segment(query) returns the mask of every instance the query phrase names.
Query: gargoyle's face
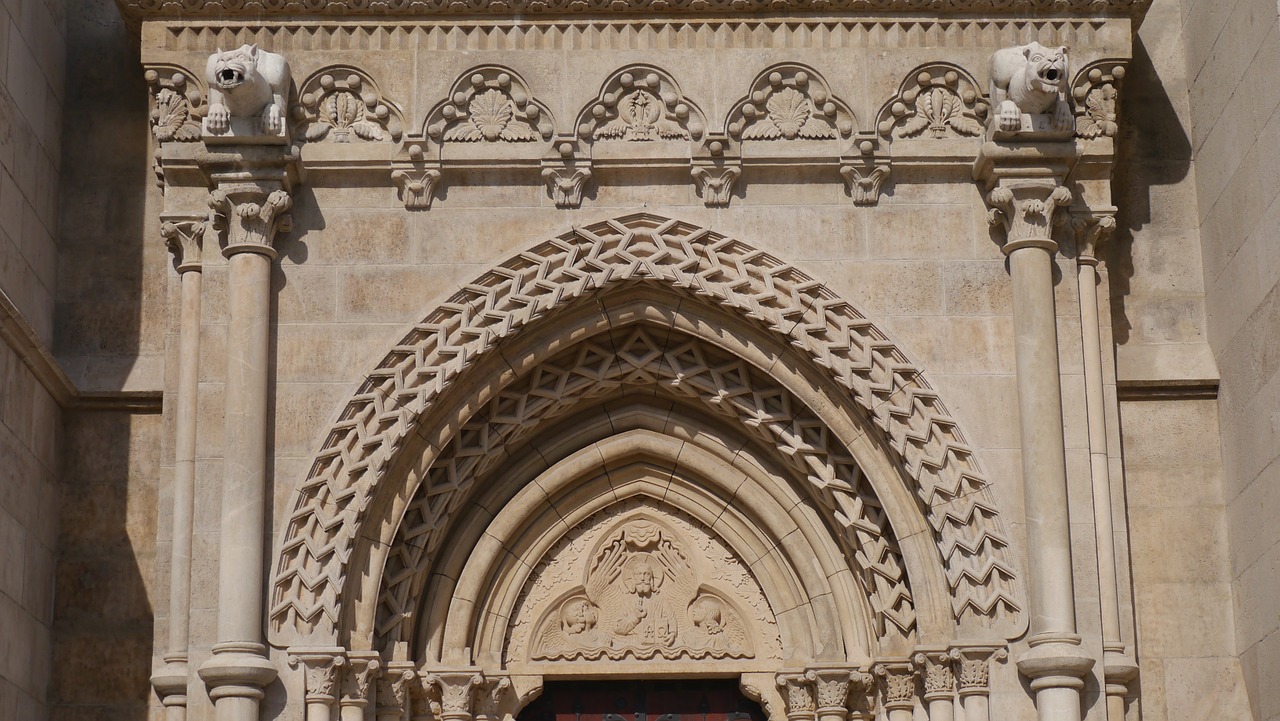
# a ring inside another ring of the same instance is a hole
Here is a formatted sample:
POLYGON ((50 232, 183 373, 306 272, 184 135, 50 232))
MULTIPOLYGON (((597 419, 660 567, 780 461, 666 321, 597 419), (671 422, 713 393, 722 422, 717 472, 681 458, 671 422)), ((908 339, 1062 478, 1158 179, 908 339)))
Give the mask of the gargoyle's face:
POLYGON ((256 47, 246 45, 234 51, 222 53, 216 62, 214 72, 214 81, 220 89, 229 90, 241 85, 256 70, 256 47))
POLYGON ((1030 66, 1030 80, 1038 90, 1049 93, 1056 92, 1063 87, 1067 71, 1067 64, 1064 48, 1047 48, 1036 45, 1029 50, 1028 59, 1030 66))

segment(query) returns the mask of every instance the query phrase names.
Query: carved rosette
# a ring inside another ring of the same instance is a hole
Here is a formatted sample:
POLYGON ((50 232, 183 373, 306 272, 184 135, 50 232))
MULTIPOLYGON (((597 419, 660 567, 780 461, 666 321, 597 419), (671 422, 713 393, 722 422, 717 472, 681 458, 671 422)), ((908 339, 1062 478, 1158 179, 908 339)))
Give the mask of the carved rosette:
POLYGON ((437 143, 459 142, 474 143, 516 143, 550 139, 554 129, 554 123, 547 108, 535 100, 525 81, 512 70, 498 66, 482 66, 471 71, 454 84, 448 99, 440 104, 429 114, 425 127, 426 135, 437 143))
POLYGON ((1075 105, 1077 137, 1088 139, 1103 137, 1114 137, 1118 131, 1118 97, 1128 61, 1112 59, 1095 62, 1080 71, 1073 82, 1071 92, 1075 105))
POLYGON ((201 215, 175 214, 161 214, 160 234, 174 259, 175 266, 178 272, 198 271, 202 270, 202 254, 204 234, 208 223, 208 217, 201 215))
POLYGON ((776 677, 776 685, 781 689, 786 709, 786 716, 789 721, 812 721, 815 717, 816 707, 814 683, 817 675, 812 670, 802 673, 780 674, 776 677))
POLYGON ((877 130, 885 139, 927 137, 938 139, 953 137, 976 137, 983 134, 989 109, 976 82, 970 74, 959 67, 944 63, 936 63, 917 69, 902 85, 898 94, 884 106, 879 115, 877 130))
POLYGON ((950 652, 940 651, 917 652, 913 657, 913 662, 921 674, 921 678, 924 688, 924 701, 930 701, 951 698, 955 692, 956 683, 953 667, 953 662, 958 655, 954 656, 950 652))
POLYGON ((579 137, 586 141, 613 140, 636 142, 660 140, 700 140, 706 129, 706 119, 697 105, 686 99, 673 79, 664 71, 648 66, 632 66, 617 72, 606 82, 597 98, 580 114, 577 126, 579 137))
POLYGON ((292 224, 291 218, 286 212, 293 202, 289 193, 270 182, 229 183, 212 191, 209 203, 215 214, 215 227, 220 230, 225 229, 227 234, 223 254, 228 257, 241 252, 254 252, 274 258, 275 252, 273 246, 278 234, 289 230, 292 224))
POLYGON ((144 75, 151 94, 151 126, 153 137, 158 143, 171 142, 195 142, 201 138, 200 120, 203 116, 205 94, 192 73, 177 66, 149 66, 144 75))
POLYGON ((892 662, 879 664, 874 667, 874 673, 880 681, 882 704, 886 710, 909 710, 913 708, 916 694, 916 686, 917 670, 910 662, 892 662))
POLYGON ((375 83, 361 70, 347 66, 332 66, 313 74, 302 86, 299 92, 300 103, 291 109, 297 135, 307 142, 329 142, 338 143, 399 141, 402 131, 402 115, 396 105, 385 99, 375 83))
POLYGON ((757 77, 747 97, 739 101, 729 115, 725 131, 736 140, 832 140, 850 137, 856 129, 855 119, 848 105, 834 96, 825 80, 812 69, 800 65, 784 64, 769 69, 757 77))
POLYGON ((1003 229, 1006 237, 1003 251, 1007 254, 1022 247, 1037 246, 1056 251, 1058 245, 1052 239, 1052 231, 1058 209, 1071 203, 1072 197, 1071 190, 1051 178, 1004 180, 988 194, 989 220, 992 225, 1003 229))

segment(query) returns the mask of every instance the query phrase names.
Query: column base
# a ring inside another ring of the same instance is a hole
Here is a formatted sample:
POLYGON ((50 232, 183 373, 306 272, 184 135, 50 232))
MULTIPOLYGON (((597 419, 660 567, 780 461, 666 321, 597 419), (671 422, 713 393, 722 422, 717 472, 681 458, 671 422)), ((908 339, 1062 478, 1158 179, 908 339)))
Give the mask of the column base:
POLYGON ((1076 634, 1041 634, 1029 639, 1031 648, 1015 661, 1020 673, 1031 680, 1030 687, 1035 694, 1038 716, 1041 721, 1080 721, 1082 714, 1080 694, 1084 687, 1083 677, 1092 669, 1096 661, 1080 648, 1081 639, 1076 634))
POLYGON ((150 678, 150 682, 164 706, 186 706, 189 675, 189 671, 186 654, 169 654, 164 657, 165 665, 155 670, 150 678))

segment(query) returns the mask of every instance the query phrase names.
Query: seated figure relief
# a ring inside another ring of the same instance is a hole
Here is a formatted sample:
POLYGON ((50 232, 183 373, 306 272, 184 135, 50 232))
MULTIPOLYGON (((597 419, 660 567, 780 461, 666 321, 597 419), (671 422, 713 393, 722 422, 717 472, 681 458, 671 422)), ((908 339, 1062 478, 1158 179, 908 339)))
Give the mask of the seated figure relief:
POLYGON ((586 659, 634 660, 696 658, 754 658, 749 622, 728 599, 740 591, 732 588, 718 588, 715 580, 702 577, 703 559, 690 557, 691 545, 671 528, 647 518, 628 521, 607 534, 590 556, 583 583, 551 597, 533 628, 531 659, 540 661, 586 659))

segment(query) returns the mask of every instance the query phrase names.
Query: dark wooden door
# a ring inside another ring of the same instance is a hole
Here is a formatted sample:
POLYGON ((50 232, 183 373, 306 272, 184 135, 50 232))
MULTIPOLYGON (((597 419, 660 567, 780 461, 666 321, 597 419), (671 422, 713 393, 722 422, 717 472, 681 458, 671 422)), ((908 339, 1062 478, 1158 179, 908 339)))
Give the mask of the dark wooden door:
POLYGON ((740 693, 736 679, 660 680, 621 679, 605 681, 548 681, 542 694, 518 715, 518 721, 767 721, 760 707, 740 693))

